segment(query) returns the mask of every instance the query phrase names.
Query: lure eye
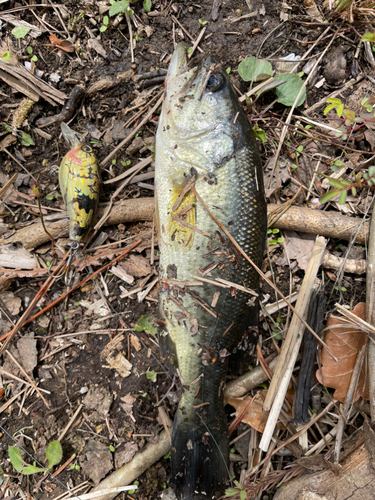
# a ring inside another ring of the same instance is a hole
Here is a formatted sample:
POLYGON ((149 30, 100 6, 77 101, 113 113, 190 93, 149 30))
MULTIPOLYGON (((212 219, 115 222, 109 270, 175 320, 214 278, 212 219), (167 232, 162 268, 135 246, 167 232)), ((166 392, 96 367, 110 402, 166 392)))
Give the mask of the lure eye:
POLYGON ((92 150, 92 148, 90 146, 86 145, 82 147, 82 150, 85 152, 91 152, 92 150))
POLYGON ((215 92, 222 89, 224 85, 225 81, 224 77, 220 74, 214 74, 212 75, 211 75, 207 83, 207 87, 209 91, 215 92))

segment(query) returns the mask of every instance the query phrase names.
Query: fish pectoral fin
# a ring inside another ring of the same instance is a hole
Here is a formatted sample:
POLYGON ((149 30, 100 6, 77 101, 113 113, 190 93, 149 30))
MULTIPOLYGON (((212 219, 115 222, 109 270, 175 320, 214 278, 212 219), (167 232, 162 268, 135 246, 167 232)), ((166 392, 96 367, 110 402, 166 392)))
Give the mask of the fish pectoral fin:
POLYGON ((169 202, 169 217, 167 231, 170 244, 176 244, 180 248, 191 248, 194 238, 194 230, 196 222, 196 198, 193 192, 190 190, 185 193, 180 200, 181 196, 186 183, 182 182, 174 181, 169 202))

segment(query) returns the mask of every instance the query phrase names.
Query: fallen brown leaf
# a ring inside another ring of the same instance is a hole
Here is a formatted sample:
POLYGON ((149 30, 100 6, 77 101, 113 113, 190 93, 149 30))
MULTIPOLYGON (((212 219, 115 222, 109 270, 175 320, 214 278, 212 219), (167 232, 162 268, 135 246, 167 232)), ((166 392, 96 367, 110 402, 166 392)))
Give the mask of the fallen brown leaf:
MULTIPOLYGON (((345 400, 350 382, 357 355, 364 344, 366 340, 366 334, 341 317, 330 315, 327 322, 327 329, 325 337, 325 343, 332 353, 339 360, 336 362, 324 346, 321 356, 321 369, 317 369, 316 376, 321 384, 335 389, 334 398, 342 402, 345 400)), ((366 375, 365 365, 362 370, 356 390, 353 399, 353 403, 360 397, 369 398, 368 378, 366 375)), ((364 320, 366 319, 366 303, 358 303, 353 310, 353 314, 364 320)))

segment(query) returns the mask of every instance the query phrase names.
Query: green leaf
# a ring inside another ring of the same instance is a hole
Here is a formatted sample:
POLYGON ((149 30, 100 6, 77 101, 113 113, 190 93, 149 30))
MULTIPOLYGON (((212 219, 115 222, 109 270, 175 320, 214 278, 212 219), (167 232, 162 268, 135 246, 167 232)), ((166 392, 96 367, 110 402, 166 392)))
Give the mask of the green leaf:
POLYGON ((277 240, 271 239, 269 241, 270 246, 271 245, 276 245, 277 244, 277 240))
POLYGON ((103 19, 103 24, 106 26, 108 26, 109 22, 109 18, 108 16, 104 16, 103 19))
POLYGON ((296 164, 292 164, 291 167, 291 168, 296 169, 298 168, 296 164))
POLYGON ((341 117, 344 109, 344 105, 343 104, 339 104, 341 105, 338 105, 336 110, 338 117, 341 117))
POLYGON ((246 500, 247 498, 247 492, 244 490, 243 489, 240 493, 240 500, 246 500))
POLYGON ((280 243, 280 244, 285 242, 285 238, 281 237, 277 239, 277 242, 280 243))
POLYGON ((100 27, 100 32, 105 32, 107 30, 107 26, 103 25, 100 27))
POLYGON ((143 3, 143 7, 146 13, 150 12, 152 5, 152 4, 151 0, 144 0, 143 3))
POLYGON ((171 452, 170 451, 162 457, 164 458, 165 459, 166 459, 170 458, 171 452))
POLYGON ((279 233, 279 229, 275 228, 276 229, 272 229, 272 233, 274 234, 278 234, 279 233))
POLYGON ((30 29, 25 26, 16 26, 12 31, 12 33, 16 39, 20 39, 26 36, 30 29))
MULTIPOLYGON (((281 80, 285 80, 285 83, 276 88, 275 92, 278 97, 277 101, 286 106, 291 106, 293 105, 298 94, 303 86, 303 82, 297 75, 293 74, 283 74, 281 75, 277 75, 274 77, 276 81, 281 80)), ((306 97, 306 90, 304 87, 296 105, 297 107, 301 105, 305 101, 306 97)))
POLYGON ((150 370, 146 372, 146 375, 147 379, 153 381, 151 382, 155 382, 157 377, 157 373, 154 371, 150 371, 150 370))
POLYGON ((234 488, 229 488, 225 490, 225 495, 226 497, 230 497, 235 495, 239 493, 239 490, 234 488))
POLYGON ((325 194, 319 198, 320 203, 323 204, 330 200, 336 196, 341 193, 341 190, 336 190, 329 192, 325 194))
POLYGON ((35 146, 35 142, 33 140, 30 135, 22 131, 20 131, 20 133, 21 137, 19 139, 22 145, 27 146, 35 146))
POLYGON ((339 204, 345 204, 346 199, 347 195, 347 191, 345 190, 344 189, 341 193, 341 194, 338 201, 339 204))
POLYGON ((30 56, 33 52, 33 50, 31 46, 28 46, 26 49, 27 52, 30 56))
POLYGON ((260 140, 264 143, 268 142, 267 141, 265 131, 256 125, 255 125, 253 129, 255 137, 260 140))
POLYGON ((280 332, 273 332, 272 334, 273 338, 277 340, 281 340, 281 336, 280 332))
POLYGON ((349 109, 344 109, 343 113, 345 117, 346 118, 353 124, 355 120, 355 112, 349 109))
POLYGON ((303 150, 303 145, 301 145, 297 147, 297 150, 300 154, 303 150))
POLYGON ((22 470, 22 474, 27 475, 36 474, 34 473, 44 472, 44 469, 40 468, 35 466, 35 461, 33 465, 31 465, 27 464, 22 470))
POLYGON ((372 33, 368 32, 364 34, 361 39, 362 42, 370 42, 375 43, 375 33, 372 33))
POLYGON ((9 445, 8 450, 8 455, 11 462, 13 466, 16 470, 20 472, 22 470, 24 463, 21 457, 22 453, 20 449, 9 445))
POLYGON ((324 109, 323 114, 326 115, 328 114, 328 112, 336 108, 336 104, 331 104, 329 105, 324 109))
POLYGON ((48 200, 53 200, 54 198, 54 196, 52 195, 47 195, 44 197, 48 200))
POLYGON ((199 20, 199 24, 203 26, 204 26, 209 22, 207 21, 202 21, 200 18, 199 20))
POLYGON ((125 12, 129 5, 129 1, 127 0, 123 1, 119 1, 112 3, 112 4, 109 10, 109 16, 112 16, 125 12))
POLYGON ((156 335, 157 333, 157 329, 151 322, 151 318, 148 316, 143 316, 141 317, 140 317, 136 324, 134 328, 135 331, 145 331, 151 334, 156 335))
POLYGON ((352 187, 351 190, 353 196, 356 196, 356 188, 352 187))
POLYGON ((109 448, 109 450, 113 453, 115 450, 114 446, 112 445, 110 445, 109 448))
POLYGON ((332 103, 336 105, 338 105, 342 104, 342 101, 340 99, 336 98, 329 98, 325 101, 328 103, 332 103))
POLYGON ((38 57, 35 55, 33 55, 31 59, 31 61, 36 62, 38 61, 38 57))
POLYGON ((56 440, 49 443, 46 450, 46 455, 48 462, 48 468, 51 469, 61 461, 62 457, 62 448, 60 442, 56 440))
POLYGON ((255 82, 267 79, 273 74, 272 67, 270 62, 265 60, 260 60, 252 56, 251 57, 247 57, 240 63, 238 67, 238 71, 242 79, 246 82, 251 81, 255 82))
POLYGON ((369 170, 368 173, 370 177, 374 176, 375 174, 375 166, 371 166, 370 168, 369 166, 369 170))
POLYGON ((11 51, 7 51, 3 53, 2 56, 3 61, 5 61, 5 62, 9 60, 10 60, 12 52, 11 51))
POLYGON ((229 74, 230 74, 231 70, 231 69, 229 66, 226 70, 226 73, 229 74))
POLYGON ((340 189, 340 190, 344 188, 344 185, 338 180, 331 178, 329 178, 329 184, 333 187, 340 189))

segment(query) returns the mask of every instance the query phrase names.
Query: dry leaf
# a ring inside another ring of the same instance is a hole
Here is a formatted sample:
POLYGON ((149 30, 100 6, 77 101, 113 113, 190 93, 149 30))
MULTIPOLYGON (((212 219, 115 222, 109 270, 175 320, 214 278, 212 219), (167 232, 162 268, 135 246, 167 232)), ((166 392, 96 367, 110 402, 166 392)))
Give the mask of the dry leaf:
MULTIPOLYGON (((51 34, 49 38, 52 45, 57 48, 65 52, 74 52, 74 45, 68 40, 60 40, 55 34, 51 34)), ((49 44, 43 44, 46 45, 51 45, 49 44)))
MULTIPOLYGON (((265 397, 264 391, 257 394, 247 410, 241 421, 244 423, 250 424, 253 428, 259 432, 263 433, 266 423, 268 418, 269 412, 263 412, 263 405, 265 397)), ((248 396, 243 398, 236 398, 228 397, 227 403, 234 407, 236 410, 236 417, 242 414, 248 405, 252 398, 253 397, 248 396)))
MULTIPOLYGON (((323 347, 321 357, 321 369, 317 370, 316 375, 319 382, 323 385, 335 389, 334 398, 342 402, 345 400, 350 382, 357 355, 364 344, 366 340, 366 334, 345 320, 341 317, 330 315, 327 322, 327 329, 324 341, 329 349, 338 360, 338 362, 336 362, 326 348, 323 347)), ((364 364, 353 399, 353 403, 361 396, 368 400, 369 396, 368 382, 364 364)), ((355 306, 352 312, 361 319, 366 319, 366 303, 360 303, 355 306)))
POLYGON ((139 255, 130 254, 128 259, 122 262, 121 262, 120 266, 130 275, 140 278, 141 277, 146 276, 151 273, 151 267, 147 259, 139 255))

